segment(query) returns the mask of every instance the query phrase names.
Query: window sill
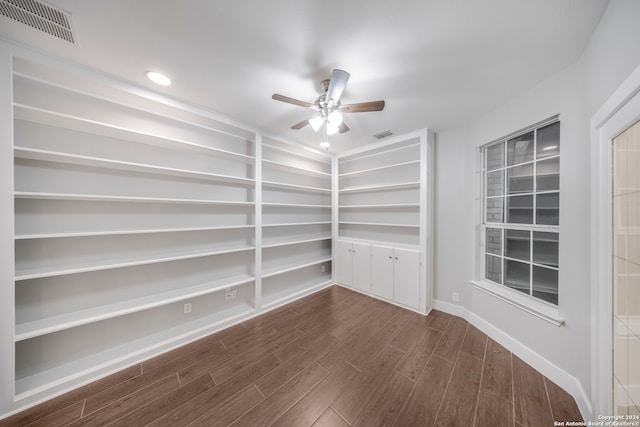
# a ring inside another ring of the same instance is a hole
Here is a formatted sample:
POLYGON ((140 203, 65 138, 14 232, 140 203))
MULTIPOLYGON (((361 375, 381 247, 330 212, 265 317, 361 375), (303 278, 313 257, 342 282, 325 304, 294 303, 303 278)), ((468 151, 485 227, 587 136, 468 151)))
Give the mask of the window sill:
POLYGON ((559 314, 558 310, 543 303, 535 301, 524 295, 518 295, 517 291, 513 291, 502 286, 483 281, 472 280, 471 283, 476 289, 510 304, 552 324, 559 327, 563 325, 565 321, 559 314))

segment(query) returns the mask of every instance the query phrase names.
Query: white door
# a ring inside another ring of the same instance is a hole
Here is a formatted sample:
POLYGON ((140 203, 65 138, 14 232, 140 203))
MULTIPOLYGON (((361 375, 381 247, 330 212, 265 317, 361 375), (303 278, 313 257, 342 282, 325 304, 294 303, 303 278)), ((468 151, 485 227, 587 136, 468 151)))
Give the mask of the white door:
POLYGON ((613 414, 622 416, 640 413, 640 279, 640 246, 639 242, 640 212, 640 120, 613 139, 613 246, 612 262, 613 270, 613 341, 613 414))
POLYGON ((417 309, 419 308, 419 251, 400 249, 396 248, 394 251, 394 300, 403 305, 417 309))
POLYGON ((353 275, 352 243, 338 240, 336 244, 336 252, 333 257, 333 263, 335 266, 335 282, 342 284, 349 286, 352 286, 353 275))
POLYGON ((352 251, 353 261, 353 275, 352 284, 354 288, 368 293, 371 292, 371 245, 360 243, 353 243, 352 251))
POLYGON ((394 284, 393 248, 381 246, 371 245, 371 292, 375 295, 390 300, 394 299, 394 284))

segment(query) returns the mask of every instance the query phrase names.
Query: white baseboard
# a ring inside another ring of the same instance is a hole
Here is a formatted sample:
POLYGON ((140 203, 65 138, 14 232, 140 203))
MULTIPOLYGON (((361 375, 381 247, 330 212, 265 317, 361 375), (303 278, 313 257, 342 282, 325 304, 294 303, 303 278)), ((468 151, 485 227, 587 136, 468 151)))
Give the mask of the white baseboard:
POLYGON ((579 380, 561 368, 540 355, 514 338, 480 317, 474 313, 470 312, 466 307, 444 301, 433 299, 433 308, 463 318, 528 364, 565 390, 574 397, 580 411, 585 420, 593 420, 592 406, 589 398, 579 380))

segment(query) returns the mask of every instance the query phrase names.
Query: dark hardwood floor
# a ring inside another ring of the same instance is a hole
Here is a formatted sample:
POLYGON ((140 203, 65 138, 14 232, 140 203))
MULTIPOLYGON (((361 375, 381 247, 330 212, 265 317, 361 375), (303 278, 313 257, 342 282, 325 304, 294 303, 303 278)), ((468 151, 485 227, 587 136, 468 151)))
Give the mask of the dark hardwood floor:
POLYGON ((514 355, 461 318, 437 311, 425 317, 337 286, 333 286, 268 313, 132 367, 0 421, 0 426, 79 426, 83 425, 152 426, 333 426, 422 426, 535 427, 552 426, 554 421, 582 420, 573 398, 514 355))

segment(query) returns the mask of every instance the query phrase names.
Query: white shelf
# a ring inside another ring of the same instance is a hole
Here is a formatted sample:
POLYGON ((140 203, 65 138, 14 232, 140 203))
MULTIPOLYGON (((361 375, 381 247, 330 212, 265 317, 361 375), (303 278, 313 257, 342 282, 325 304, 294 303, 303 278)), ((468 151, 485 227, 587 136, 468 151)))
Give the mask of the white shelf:
POLYGON ((262 205, 266 207, 280 207, 303 208, 310 208, 329 209, 333 207, 330 205, 307 204, 287 203, 274 203, 270 202, 264 203, 263 201, 262 205))
POLYGON ((331 240, 333 238, 330 236, 323 237, 313 238, 308 239, 292 240, 285 240, 278 242, 274 242, 261 245, 263 249, 285 246, 300 244, 319 241, 331 240))
POLYGON ((46 161, 111 169, 182 177, 186 178, 229 183, 249 185, 253 185, 255 180, 243 177, 239 177, 164 167, 138 163, 107 159, 63 153, 59 152, 21 147, 14 147, 14 156, 17 158, 46 161))
MULTIPOLYGON (((265 159, 262 159, 263 164, 267 164, 283 168, 294 169, 305 172, 305 173, 309 173, 322 176, 331 177, 331 173, 313 170, 291 164, 265 159)), ((269 147, 272 148, 274 147, 269 147)))
POLYGON ((311 280, 304 282, 299 282, 292 286, 282 290, 269 292, 267 289, 263 298, 263 306, 265 309, 269 309, 293 300, 316 291, 333 284, 330 275, 328 280, 323 276, 318 279, 311 280))
POLYGON ((337 155, 338 183, 338 195, 337 218, 334 222, 335 253, 332 268, 336 280, 343 284, 360 288, 363 292, 390 299, 395 303, 426 314, 431 307, 432 264, 433 166, 433 134, 428 130, 421 130, 413 133, 394 137, 387 140, 357 148, 337 155), (411 267, 376 266, 377 281, 370 280, 363 272, 368 272, 369 254, 365 251, 359 250, 360 255, 352 257, 348 248, 354 244, 387 248, 391 251, 411 251, 411 267))
POLYGON ((245 319, 263 309, 287 302, 331 284, 333 213, 333 157, 317 150, 275 139, 176 104, 169 104, 83 77, 75 88, 72 70, 45 72, 53 67, 18 58, 15 66, 22 70, 13 74, 14 174, 14 266, 15 298, 10 302, 16 324, 9 341, 11 357, 7 364, 16 399, 41 399, 85 383, 245 319), (228 287, 237 291, 237 298, 224 298, 228 287), (186 302, 193 303, 191 312, 184 314, 186 302))
POLYGON ((303 162, 309 162, 322 165, 329 170, 331 169, 331 156, 306 146, 305 145, 301 151, 296 151, 295 148, 299 148, 300 146, 289 144, 291 143, 285 143, 267 137, 263 137, 263 160, 273 160, 268 153, 269 150, 273 150, 281 153, 286 157, 292 156, 297 159, 302 159, 303 162), (278 144, 282 144, 282 146, 278 146, 278 144))
POLYGON ((232 323, 237 319, 243 319, 255 312, 254 308, 248 304, 234 306, 224 310, 214 312, 209 316, 199 318, 159 332, 141 337, 133 342, 127 342, 93 354, 89 356, 71 360, 67 364, 48 369, 26 377, 16 379, 15 386, 17 400, 27 397, 46 390, 59 384, 66 383, 86 376, 94 372, 108 371, 110 366, 117 366, 118 362, 145 353, 154 355, 154 349, 170 346, 171 342, 184 342, 185 337, 197 335, 202 331, 213 330, 219 325, 227 325, 232 323))
POLYGON ((254 206, 255 202, 227 201, 222 201, 198 199, 187 199, 167 198, 128 196, 101 195, 81 194, 57 193, 35 192, 17 191, 14 194, 15 198, 28 199, 55 200, 92 201, 127 202, 160 203, 195 204, 220 205, 239 206, 254 206))
MULTIPOLYGON (((218 155, 226 157, 239 158, 254 162, 255 157, 244 154, 195 143, 190 141, 167 137, 157 134, 142 131, 132 128, 114 125, 67 114, 60 113, 45 109, 14 103, 14 119, 57 126, 67 129, 71 129, 119 138, 128 135, 135 135, 136 139, 148 144, 169 147, 179 146, 181 149, 218 155)), ((235 135, 227 134, 232 137, 239 138, 235 135)))
POLYGON ((288 189, 301 191, 320 192, 331 192, 331 189, 315 187, 297 185, 271 181, 262 181, 263 187, 270 187, 288 189))
POLYGON ((414 228, 418 228, 421 227, 417 224, 414 225, 410 224, 403 224, 385 223, 381 223, 359 222, 344 222, 340 221, 339 224, 342 225, 353 225, 362 226, 385 227, 393 227, 414 228))
POLYGON ((386 155, 395 151, 404 150, 417 147, 421 144, 418 143, 406 144, 408 145, 395 146, 388 149, 375 150, 373 153, 366 152, 350 156, 346 158, 339 159, 341 164, 362 160, 367 158, 376 157, 383 155, 386 155))
POLYGON ((58 233, 38 234, 16 234, 13 239, 18 240, 43 239, 62 238, 85 237, 97 237, 104 236, 127 235, 150 234, 183 232, 204 231, 226 230, 235 229, 246 229, 255 228, 255 225, 241 225, 239 226, 213 227, 174 228, 162 229, 135 229, 125 230, 103 231, 79 232, 58 233))
POLYGON ((409 161, 400 163, 396 163, 377 167, 365 169, 339 174, 339 177, 345 177, 359 174, 363 174, 399 167, 404 167, 412 165, 419 165, 420 160, 413 161, 409 161))
POLYGON ((338 209, 386 209, 409 208, 419 208, 421 204, 417 203, 400 203, 396 204, 374 204, 352 205, 340 205, 338 209))
POLYGON ((250 283, 254 280, 254 276, 246 274, 223 279, 190 287, 120 302, 91 308, 16 325, 15 330, 15 341, 17 342, 67 329, 150 309, 193 298, 250 283))
POLYGON ((345 188, 338 190, 342 193, 357 192, 364 192, 384 190, 391 190, 411 188, 416 188, 420 186, 420 182, 408 182, 406 183, 396 183, 379 185, 369 186, 363 186, 357 187, 345 188))
POLYGON ((263 224, 263 227, 289 227, 294 226, 315 225, 330 224, 333 222, 329 221, 321 221, 317 222, 303 222, 287 223, 267 224, 263 224))
POLYGON ((58 269, 44 268, 29 270, 18 270, 16 265, 15 278, 15 282, 40 278, 83 273, 90 272, 153 264, 206 257, 254 250, 254 246, 246 246, 248 247, 232 248, 225 250, 217 250, 213 251, 192 253, 152 258, 146 258, 134 260, 130 259, 104 264, 89 263, 88 265, 58 269))
POLYGON ((293 263, 286 265, 276 267, 263 270, 262 275, 263 279, 289 272, 305 268, 311 266, 331 261, 333 257, 329 256, 330 257, 324 257, 318 258, 301 263, 293 263))

